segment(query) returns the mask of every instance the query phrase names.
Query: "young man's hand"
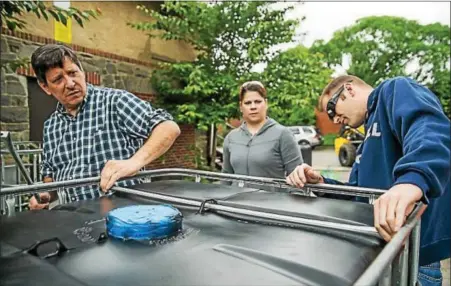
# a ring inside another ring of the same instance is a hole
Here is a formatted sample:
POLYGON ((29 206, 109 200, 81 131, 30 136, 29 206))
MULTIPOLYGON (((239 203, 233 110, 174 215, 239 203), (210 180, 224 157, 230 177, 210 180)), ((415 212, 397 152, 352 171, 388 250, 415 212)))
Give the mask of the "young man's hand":
POLYGON ((413 210, 416 202, 418 202, 423 196, 422 190, 418 186, 411 184, 400 184, 394 186, 374 202, 374 225, 381 236, 388 242, 399 230, 405 222, 407 217, 413 210))
POLYGON ((134 175, 141 169, 141 164, 136 162, 131 159, 126 160, 111 160, 106 163, 101 173, 100 187, 103 192, 107 192, 114 184, 118 180, 125 177, 129 177, 134 175))
POLYGON ((298 187, 302 187, 307 183, 313 183, 311 184, 320 183, 324 183, 324 180, 322 176, 310 166, 309 165, 304 163, 296 167, 294 171, 286 178, 286 182, 291 185, 298 187))

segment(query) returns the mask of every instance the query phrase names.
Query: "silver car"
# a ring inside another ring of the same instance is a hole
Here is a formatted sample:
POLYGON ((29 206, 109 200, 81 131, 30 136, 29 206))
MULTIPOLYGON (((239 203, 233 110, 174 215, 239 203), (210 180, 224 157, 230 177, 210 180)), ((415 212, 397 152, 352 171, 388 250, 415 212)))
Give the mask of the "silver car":
POLYGON ((316 126, 291 126, 287 127, 293 134, 297 143, 298 142, 299 145, 309 145, 314 149, 315 147, 323 144, 323 138, 320 133, 315 127, 316 126))

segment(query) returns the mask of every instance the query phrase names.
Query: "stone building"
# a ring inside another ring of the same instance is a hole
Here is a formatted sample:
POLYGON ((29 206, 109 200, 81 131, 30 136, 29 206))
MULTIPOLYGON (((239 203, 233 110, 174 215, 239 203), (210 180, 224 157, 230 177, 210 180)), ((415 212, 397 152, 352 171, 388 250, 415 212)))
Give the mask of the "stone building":
MULTIPOLYGON (((149 17, 135 7, 140 4, 145 4, 151 9, 159 9, 160 2, 72 2, 71 5, 81 10, 100 8, 102 15, 85 23, 83 28, 73 23, 71 30, 71 43, 65 43, 77 52, 86 73, 88 82, 97 85, 125 89, 150 102, 157 95, 151 85, 151 72, 157 67, 159 62, 189 61, 195 59, 195 51, 186 43, 178 41, 167 41, 147 37, 145 33, 127 26, 127 22, 147 21, 149 17)), ((14 141, 41 141, 43 124, 46 118, 55 110, 56 100, 42 92, 39 87, 30 65, 15 70, 6 64, 19 58, 30 57, 33 51, 43 44, 56 43, 55 36, 56 23, 52 20, 38 19, 33 13, 22 17, 28 23, 25 30, 12 32, 2 26, 1 35, 1 115, 0 122, 2 131, 10 131, 14 141)), ((180 125, 182 133, 169 152, 159 160, 151 164, 150 168, 173 167, 194 167, 195 129, 190 125, 180 125)))

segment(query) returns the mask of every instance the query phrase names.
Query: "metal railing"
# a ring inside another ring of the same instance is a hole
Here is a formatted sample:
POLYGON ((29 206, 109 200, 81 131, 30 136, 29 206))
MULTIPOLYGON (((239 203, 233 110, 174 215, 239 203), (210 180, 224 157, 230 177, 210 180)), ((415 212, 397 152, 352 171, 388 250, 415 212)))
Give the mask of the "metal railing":
MULTIPOLYGON (((423 204, 419 203, 407 219, 406 223, 391 240, 385 246, 375 259, 353 285, 403 285, 416 286, 418 267, 420 217, 424 208, 423 204)), ((113 187, 111 191, 126 193, 159 200, 198 207, 202 205, 206 208, 228 213, 273 220, 281 222, 317 227, 355 233, 366 236, 381 238, 374 227, 350 225, 350 224, 321 221, 318 216, 307 219, 277 214, 269 210, 261 211, 253 209, 245 204, 235 205, 228 203, 228 205, 221 204, 221 199, 214 203, 202 202, 194 199, 174 197, 152 192, 146 192, 128 188, 118 187, 113 187)), ((293 188, 282 180, 276 179, 210 172, 185 169, 171 168, 169 169, 150 170, 140 172, 131 178, 149 178, 162 177, 167 178, 172 176, 183 177, 193 177, 198 184, 204 179, 234 182, 238 183, 238 187, 244 187, 245 183, 251 183, 255 185, 272 186, 281 192, 292 192, 293 188)), ((88 178, 24 186, 9 187, 2 190, 0 196, 17 195, 54 190, 63 187, 72 187, 95 184, 100 182, 100 176, 88 178)), ((383 194, 384 190, 355 187, 320 184, 308 185, 301 189, 296 189, 295 193, 308 196, 314 191, 325 193, 341 194, 345 195, 375 198, 383 194)))
MULTIPOLYGON (((1 150, 0 148, 1 182, 2 188, 15 185, 32 184, 40 181, 40 168, 42 149, 42 143, 35 141, 21 141, 13 142, 9 132, 5 131, 1 131, 1 150)), ((20 212, 27 209, 29 197, 27 196, 12 196, 0 198, 0 214, 4 214, 8 213, 10 215, 17 211, 20 212)))

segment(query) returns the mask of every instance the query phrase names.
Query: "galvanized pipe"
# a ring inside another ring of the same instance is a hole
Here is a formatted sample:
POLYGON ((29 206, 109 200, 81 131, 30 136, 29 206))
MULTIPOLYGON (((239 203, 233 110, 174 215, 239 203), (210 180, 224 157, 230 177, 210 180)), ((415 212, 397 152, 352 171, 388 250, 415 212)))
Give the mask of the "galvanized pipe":
POLYGON ((25 168, 22 161, 18 155, 14 147, 13 148, 12 140, 10 136, 10 133, 2 130, 1 135, 1 139, 5 142, 7 147, 14 159, 17 164, 17 166, 26 181, 29 185, 33 184, 33 182, 31 178, 25 168))
MULTIPOLYGON (((354 233, 368 235, 374 237, 380 238, 377 230, 373 227, 360 226, 329 222, 311 219, 308 219, 277 214, 251 210, 211 203, 204 203, 204 208, 220 211, 243 215, 267 219, 285 222, 294 223, 305 225, 344 231, 348 231, 354 233)), ((192 206, 200 207, 203 202, 190 199, 186 199, 149 192, 147 192, 121 187, 113 187, 112 190, 124 193, 160 200, 192 206)))
MULTIPOLYGON (((383 271, 379 280, 378 286, 394 286, 392 283, 392 264, 388 264, 383 271)), ((368 286, 371 284, 363 284, 360 286, 368 286)), ((357 285, 356 283, 355 285, 357 285)))
POLYGON ((1 165, 1 178, 2 182, 5 182, 5 178, 6 178, 5 174, 6 170, 5 165, 5 160, 3 154, 0 155, 1 165))
POLYGON ((393 261, 392 264, 393 269, 392 274, 392 281, 391 285, 402 286, 407 286, 408 282, 409 275, 408 274, 409 252, 409 240, 406 240, 406 244, 403 246, 402 251, 399 252, 397 256, 393 261))
MULTIPOLYGON (((42 153, 42 149, 23 149, 21 150, 16 150, 16 153, 20 155, 23 154, 27 154, 25 155, 32 154, 40 154, 42 153)), ((10 151, 5 149, 1 149, 0 152, 2 154, 10 154, 10 151)))
POLYGON ((419 260, 420 242, 421 220, 420 218, 418 222, 413 229, 409 239, 409 271, 408 269, 409 277, 409 286, 417 286, 418 274, 419 260))
POLYGON ((408 239, 402 253, 401 260, 402 258, 401 265, 401 274, 398 285, 405 286, 407 286, 408 285, 409 273, 408 274, 409 268, 409 247, 410 243, 408 239))
MULTIPOLYGON (((284 180, 262 177, 258 177, 230 174, 219 173, 206 171, 195 170, 176 168, 167 168, 169 169, 148 170, 139 172, 138 174, 132 177, 123 178, 119 181, 135 178, 140 178, 162 176, 188 176, 193 177, 200 176, 209 179, 227 181, 251 183, 278 187, 282 189, 287 188, 293 189, 293 186, 286 184, 284 180)), ((11 188, 7 188, 3 189, 0 195, 15 194, 23 194, 27 193, 48 191, 64 187, 74 187, 95 184, 100 181, 100 177, 92 177, 86 178, 48 183, 44 184, 36 184, 28 186, 19 186, 11 188)), ((310 194, 310 190, 315 189, 322 192, 329 193, 327 192, 358 196, 381 195, 385 192, 384 190, 364 188, 349 186, 345 186, 322 184, 306 184, 304 188, 299 189, 305 194, 310 194)))
POLYGON ((422 209, 424 204, 420 201, 409 216, 406 223, 383 249, 373 262, 361 276, 357 280, 354 285, 372 285, 376 284, 385 268, 394 258, 398 253, 406 239, 412 231, 415 226, 419 221, 419 217, 421 216, 422 209))
POLYGON ((36 154, 33 154, 32 157, 33 158, 32 161, 33 162, 32 165, 33 170, 34 182, 37 182, 38 181, 38 177, 37 173, 38 167, 37 168, 38 163, 36 154))
POLYGON ((42 192, 54 190, 59 188, 81 186, 93 184, 98 184, 100 180, 100 177, 93 177, 89 178, 85 178, 65 181, 46 183, 45 184, 41 182, 31 185, 24 185, 1 189, 0 196, 13 195, 26 194, 34 192, 42 192))

